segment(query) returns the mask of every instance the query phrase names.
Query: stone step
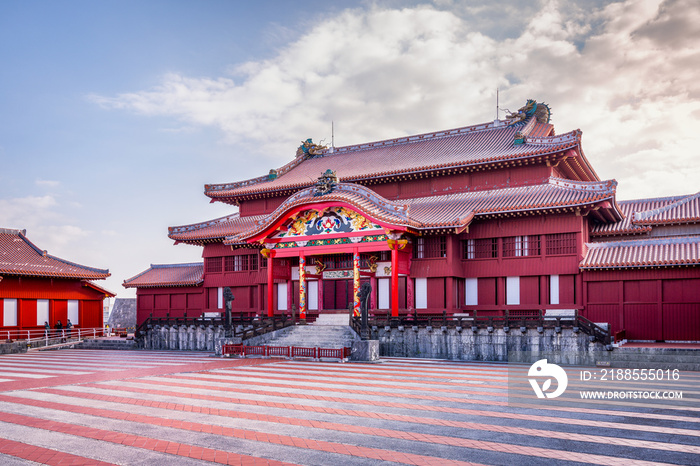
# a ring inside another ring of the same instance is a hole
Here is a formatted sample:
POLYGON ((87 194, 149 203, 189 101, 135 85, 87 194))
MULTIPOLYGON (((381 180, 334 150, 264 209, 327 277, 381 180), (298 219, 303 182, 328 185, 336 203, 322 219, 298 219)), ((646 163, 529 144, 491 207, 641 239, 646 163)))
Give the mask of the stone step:
POLYGON ((660 369, 664 370, 668 369, 672 370, 677 369, 680 371, 700 371, 700 363, 684 362, 666 362, 650 361, 628 360, 616 360, 612 362, 610 368, 641 369, 660 369))
POLYGON ((322 324, 320 325, 296 326, 283 335, 270 339, 266 344, 272 346, 287 346, 310 347, 335 348, 348 347, 352 346, 352 341, 358 337, 348 325, 326 325, 322 324))
POLYGON ((342 314, 320 314, 312 325, 315 326, 338 326, 340 325, 345 326, 349 325, 349 313, 344 313, 342 314))
POLYGON ((97 349, 120 350, 129 350, 136 349, 136 344, 135 340, 99 339, 87 339, 82 342, 75 345, 75 349, 97 349))

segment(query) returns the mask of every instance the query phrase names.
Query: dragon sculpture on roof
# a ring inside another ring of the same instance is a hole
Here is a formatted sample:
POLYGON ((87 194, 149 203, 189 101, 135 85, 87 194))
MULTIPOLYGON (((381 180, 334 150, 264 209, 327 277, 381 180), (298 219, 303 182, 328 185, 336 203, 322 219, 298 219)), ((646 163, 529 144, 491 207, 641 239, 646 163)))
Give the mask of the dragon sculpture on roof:
POLYGON ((318 144, 313 143, 312 139, 308 138, 306 141, 302 141, 296 152, 296 157, 307 156, 312 156, 321 155, 323 150, 327 149, 327 146, 323 146, 318 144))
POLYGON ((335 187, 338 182, 338 178, 335 171, 328 169, 319 177, 314 186, 314 191, 313 195, 316 197, 331 193, 335 187))
POLYGON ((513 112, 506 116, 509 125, 513 125, 524 121, 534 115, 538 122, 547 124, 550 120, 551 112, 548 105, 544 103, 539 103, 532 99, 528 99, 525 106, 521 107, 518 111, 513 112))

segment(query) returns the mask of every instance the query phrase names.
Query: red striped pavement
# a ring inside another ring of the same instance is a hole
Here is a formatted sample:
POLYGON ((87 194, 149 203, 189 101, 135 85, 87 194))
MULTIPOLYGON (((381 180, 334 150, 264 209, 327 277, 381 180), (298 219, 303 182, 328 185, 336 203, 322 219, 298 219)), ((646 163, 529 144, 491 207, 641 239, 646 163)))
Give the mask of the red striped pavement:
POLYGON ((572 407, 530 405, 508 393, 508 368, 501 364, 402 359, 385 359, 381 364, 351 364, 273 359, 220 359, 204 353, 65 350, 0 357, 0 464, 298 464, 321 465, 411 464, 416 465, 480 464, 611 465, 700 464, 700 373, 683 373, 684 401, 674 404, 631 402, 612 404, 576 401, 568 392, 572 407))

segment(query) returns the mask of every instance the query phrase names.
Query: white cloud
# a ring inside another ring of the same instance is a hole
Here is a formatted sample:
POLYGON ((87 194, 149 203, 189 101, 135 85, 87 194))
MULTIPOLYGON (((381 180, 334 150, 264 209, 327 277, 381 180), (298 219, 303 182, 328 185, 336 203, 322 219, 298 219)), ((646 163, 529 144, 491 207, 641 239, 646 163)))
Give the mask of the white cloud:
MULTIPOLYGON (((81 241, 92 233, 72 224, 71 220, 65 217, 60 211, 60 205, 54 197, 50 195, 45 196, 29 196, 21 198, 5 199, 0 199, 0 226, 27 230, 27 237, 39 247, 61 257, 55 250, 65 249, 73 253, 72 257, 81 253, 81 241)), ((66 259, 73 260, 69 255, 66 259)))
POLYGON ((697 127, 700 113, 700 83, 694 76, 700 61, 697 39, 700 35, 700 7, 693 1, 631 1, 605 4, 548 1, 527 10, 526 21, 518 25, 512 4, 502 7, 511 33, 494 34, 494 8, 468 9, 459 2, 438 2, 435 7, 425 5, 400 9, 373 7, 347 10, 313 24, 307 32, 270 59, 236 65, 230 77, 196 78, 174 73, 164 77, 161 84, 153 89, 122 94, 114 97, 92 96, 93 100, 104 107, 130 110, 149 115, 173 116, 187 125, 219 127, 227 141, 273 158, 280 165, 290 160, 301 138, 329 139, 331 119, 335 121, 337 146, 488 121, 494 117, 495 87, 501 88, 501 103, 514 110, 530 98, 547 101, 553 109, 553 120, 559 133, 579 128, 584 130, 584 150, 601 177, 619 179, 621 197, 639 197, 696 192, 699 172, 697 127))
POLYGON ((34 181, 37 186, 48 188, 52 188, 51 189, 59 187, 61 185, 60 181, 50 180, 46 180, 38 179, 34 181))
POLYGON ((51 209, 57 205, 55 198, 49 195, 44 196, 28 196, 23 198, 5 199, 0 199, 0 225, 4 225, 13 228, 24 229, 34 224, 39 220, 53 215, 51 209))

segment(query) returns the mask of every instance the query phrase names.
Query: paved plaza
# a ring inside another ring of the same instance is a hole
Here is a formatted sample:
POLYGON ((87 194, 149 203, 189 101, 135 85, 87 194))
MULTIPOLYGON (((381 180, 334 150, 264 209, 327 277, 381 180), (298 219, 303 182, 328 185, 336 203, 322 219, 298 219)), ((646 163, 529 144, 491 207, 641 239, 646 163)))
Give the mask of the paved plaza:
POLYGON ((0 356, 0 465, 49 464, 111 464, 144 465, 257 464, 352 465, 380 464, 447 465, 456 464, 543 465, 602 464, 615 465, 700 464, 700 373, 684 373, 678 386, 684 390, 685 403, 668 405, 648 401, 598 405, 590 401, 565 408, 555 405, 533 408, 508 401, 508 370, 505 364, 386 358, 379 365, 272 359, 220 359, 205 353, 126 351, 62 350, 0 356))

